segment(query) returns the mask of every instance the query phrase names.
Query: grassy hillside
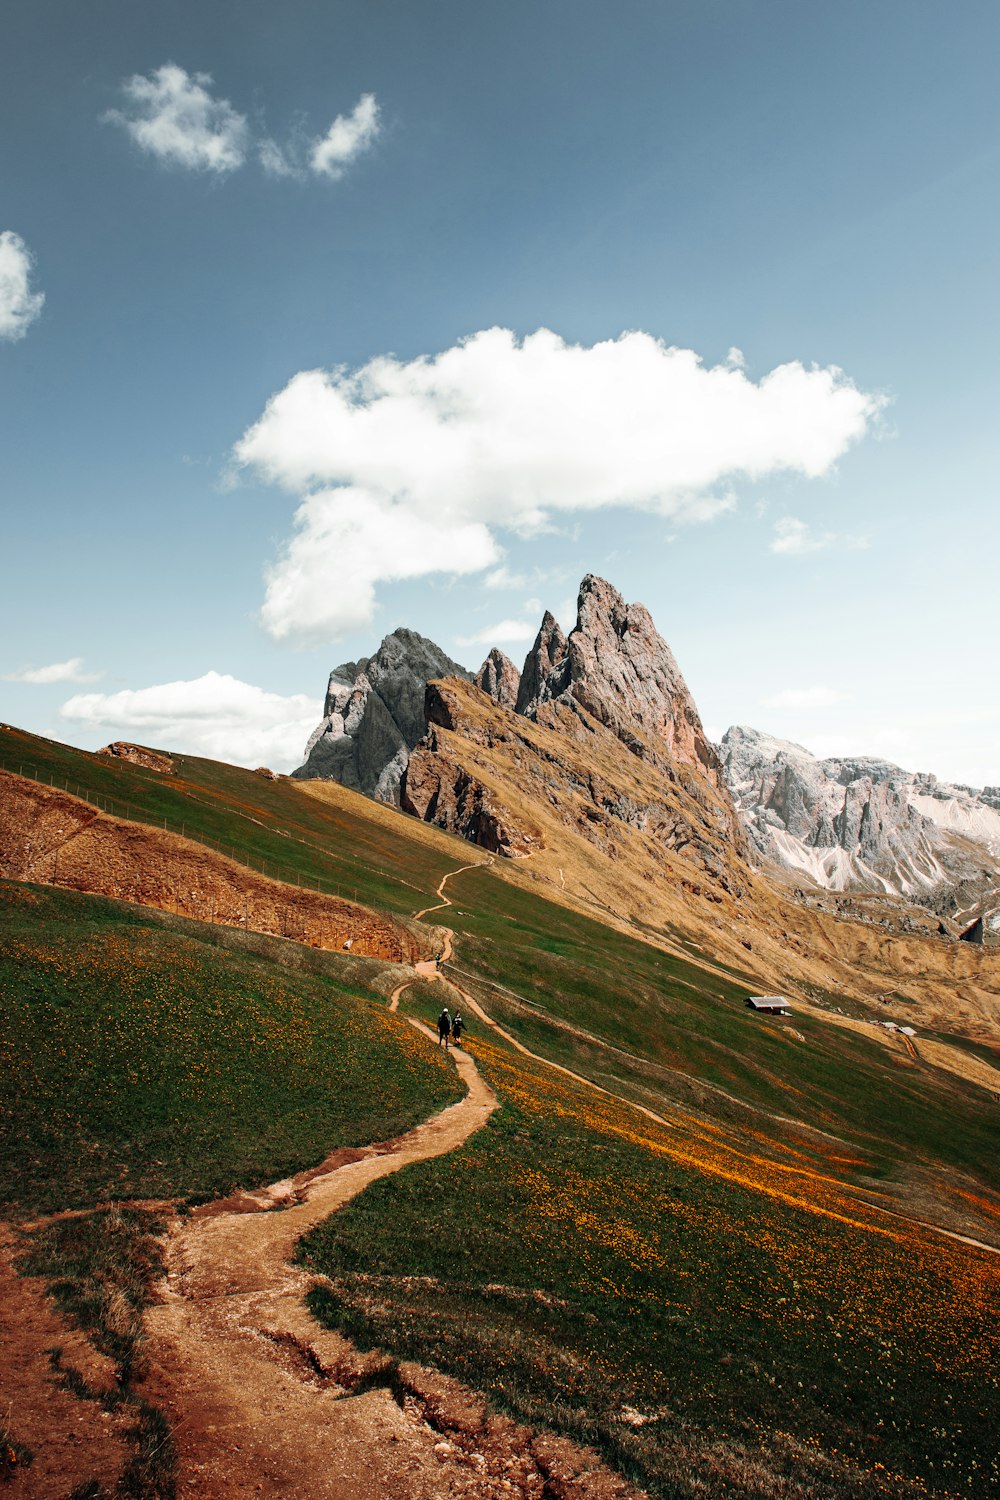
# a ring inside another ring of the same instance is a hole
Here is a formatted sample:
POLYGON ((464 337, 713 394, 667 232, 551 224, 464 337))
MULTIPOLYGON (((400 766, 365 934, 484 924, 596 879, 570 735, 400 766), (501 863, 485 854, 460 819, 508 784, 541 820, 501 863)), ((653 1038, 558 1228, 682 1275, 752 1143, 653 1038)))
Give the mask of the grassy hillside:
POLYGON ((481 1038, 475 1053, 505 1103, 488 1127, 454 1156, 382 1182, 303 1241, 301 1257, 334 1281, 312 1295, 316 1313, 363 1344, 432 1363, 484 1390, 499 1406, 532 1423, 549 1424, 600 1446, 615 1464, 663 1497, 740 1495, 746 1497, 985 1496, 1000 1479, 995 1440, 1000 1413, 1000 1341, 995 1316, 1000 1260, 871 1215, 829 1182, 790 1179, 719 1145, 692 1152, 665 1129, 481 1038))
POLYGON ((527 1044, 659 1109, 668 1101, 697 1105, 714 1117, 748 1126, 744 1107, 790 1118, 847 1139, 852 1173, 882 1179, 949 1169, 966 1174, 986 1192, 995 1185, 996 1112, 989 1092, 939 1071, 914 1067, 907 1056, 798 1012, 792 1026, 752 1016, 742 1002, 755 987, 752 973, 676 956, 548 899, 520 873, 516 879, 467 843, 333 785, 268 780, 236 767, 178 755, 172 777, 6 729, 0 732, 0 759, 48 774, 133 817, 162 820, 194 837, 243 852, 275 874, 284 869, 405 915, 433 902, 441 876, 471 862, 477 867, 449 879, 453 905, 428 917, 452 924, 459 938, 454 967, 458 979, 527 1044))
POLYGON ((224 950, 190 935, 199 924, 185 923, 185 935, 131 907, 65 892, 0 882, 0 1065, 5 1081, 0 1107, 0 1149, 8 1169, 0 1176, 0 1204, 7 1215, 23 1215, 112 1199, 212 1197, 238 1184, 255 1185, 315 1164, 335 1147, 386 1139, 403 1131, 461 1093, 452 1074, 409 1026, 384 1013, 384 999, 356 994, 356 969, 346 969, 341 978, 280 968, 263 958, 224 950))
MULTIPOLYGON (((298 782, 262 778, 251 771, 196 757, 174 755, 175 775, 165 775, 119 760, 88 753, 5 726, 0 729, 0 767, 54 783, 118 816, 148 822, 209 845, 275 878, 296 880, 397 913, 408 913, 429 902, 443 873, 463 861, 452 853, 468 849, 461 840, 421 826, 384 807, 356 818, 344 798, 329 802, 309 795, 298 782), (396 829, 403 824, 411 825, 401 838, 396 829)), ((358 797, 363 807, 375 808, 358 797)))
MULTIPOLYGON (((864 1199, 998 1242, 997 1109, 990 1092, 799 1009, 790 1023, 753 1016, 743 1004, 753 974, 669 952, 548 899, 522 873, 513 880, 468 845, 337 788, 269 781, 235 768, 180 757, 172 778, 4 731, 1 746, 110 807, 246 854, 404 915, 431 904, 444 874, 454 905, 429 915, 457 932, 450 975, 527 1046, 610 1089, 610 1099, 515 1054, 470 1017, 469 1043, 503 1102, 489 1127, 456 1154, 382 1182, 308 1238, 303 1255, 334 1278, 315 1310, 362 1341, 451 1370, 521 1417, 598 1443, 615 1463, 663 1496, 743 1494, 769 1500, 986 1495, 995 1481, 998 1258, 881 1212, 864 1199), (667 1116, 669 1128, 645 1120, 629 1099, 667 1116)), ((0 886, 0 991, 6 1011, 0 1058, 14 1085, 0 1108, 0 1141, 16 1168, 5 1189, 8 1214, 123 1197, 186 1198, 259 1182, 316 1162, 330 1147, 392 1136, 456 1095, 448 1066, 365 989, 366 968, 340 958, 54 889, 0 886), (302 951, 301 969, 274 960, 302 951)), ((34 1269, 51 1276, 65 1260, 91 1267, 96 1251, 56 1227, 37 1248, 34 1269)), ((441 1006, 441 989, 419 983, 402 1003, 428 1016, 441 1006)), ((102 1220, 83 1235, 104 1244, 102 1220)))

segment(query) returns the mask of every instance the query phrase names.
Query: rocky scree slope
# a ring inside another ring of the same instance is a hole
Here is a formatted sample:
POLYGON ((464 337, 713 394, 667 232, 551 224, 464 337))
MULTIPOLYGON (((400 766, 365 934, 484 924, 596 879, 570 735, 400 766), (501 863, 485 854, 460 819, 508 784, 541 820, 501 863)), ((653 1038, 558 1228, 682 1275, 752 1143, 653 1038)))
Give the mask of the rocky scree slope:
POLYGON ((424 705, 427 682, 442 677, 468 678, 470 674, 430 640, 404 627, 385 637, 373 657, 342 664, 331 671, 324 706, 324 717, 308 741, 304 764, 291 774, 298 778, 334 780, 386 803, 399 805, 400 786, 412 748, 424 736, 427 726, 424 705))
POLYGON ((802 747, 744 726, 728 728, 719 748, 724 776, 756 854, 830 891, 869 891, 904 896, 948 915, 983 902, 1000 884, 1000 788, 975 789, 940 782, 930 774, 912 774, 878 758, 817 758, 802 747))

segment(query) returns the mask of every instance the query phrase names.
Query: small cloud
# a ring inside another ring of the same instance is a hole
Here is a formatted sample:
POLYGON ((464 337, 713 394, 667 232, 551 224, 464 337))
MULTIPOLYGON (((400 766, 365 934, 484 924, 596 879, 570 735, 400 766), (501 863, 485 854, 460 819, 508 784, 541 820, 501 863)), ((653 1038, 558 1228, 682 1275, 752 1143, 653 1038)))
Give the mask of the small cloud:
POLYGON ((304 175, 303 171, 292 158, 290 150, 283 149, 273 138, 266 137, 257 142, 257 153, 260 164, 267 175, 277 178, 292 178, 301 179, 304 175))
POLYGON ((870 537, 861 534, 843 535, 829 531, 817 534, 811 530, 807 523, 792 517, 784 517, 774 523, 774 535, 768 547, 772 553, 789 556, 801 556, 817 552, 838 545, 849 550, 867 550, 870 546, 870 537))
POLYGON ((309 164, 315 174, 338 180, 350 164, 374 143, 380 129, 380 111, 374 94, 367 93, 362 95, 354 109, 349 115, 337 115, 325 136, 314 141, 309 164))
POLYGON ((817 536, 804 521, 790 517, 786 517, 777 521, 774 526, 774 535, 770 544, 770 550, 776 554, 790 556, 800 556, 826 549, 836 541, 836 534, 827 532, 817 536))
POLYGON ((503 642, 511 643, 532 642, 538 632, 538 622, 524 619, 508 618, 499 621, 470 635, 456 637, 457 644, 461 646, 480 645, 492 646, 503 642))
POLYGON ((12 682, 40 685, 68 682, 81 683, 96 682, 102 674, 88 674, 83 671, 84 659, 77 657, 66 661, 37 668, 28 668, 16 673, 4 674, 0 680, 12 682))
POLYGON ((210 671, 198 679, 172 682, 135 690, 74 695, 60 708, 61 716, 76 723, 114 735, 137 736, 156 745, 249 766, 265 763, 280 771, 290 770, 302 762, 304 745, 320 716, 321 703, 305 695, 282 696, 243 682, 228 675, 210 671))
POLYGON ((494 589, 520 590, 529 586, 533 579, 526 574, 512 573, 505 565, 501 565, 487 574, 483 581, 486 588, 494 589))
POLYGON ((141 148, 163 162, 194 170, 227 173, 244 165, 248 137, 247 120, 226 99, 214 98, 208 89, 213 80, 208 73, 191 73, 170 62, 146 76, 135 74, 121 85, 128 104, 125 109, 109 111, 103 119, 122 126, 141 148))
POLYGON ((0 232, 0 339, 16 341, 25 336, 29 327, 40 314, 45 300, 44 293, 31 290, 30 284, 34 263, 34 257, 21 237, 12 231, 0 232))
POLYGON ((798 689, 785 689, 763 700, 764 706, 771 708, 823 708, 847 701, 848 695, 822 685, 798 689))

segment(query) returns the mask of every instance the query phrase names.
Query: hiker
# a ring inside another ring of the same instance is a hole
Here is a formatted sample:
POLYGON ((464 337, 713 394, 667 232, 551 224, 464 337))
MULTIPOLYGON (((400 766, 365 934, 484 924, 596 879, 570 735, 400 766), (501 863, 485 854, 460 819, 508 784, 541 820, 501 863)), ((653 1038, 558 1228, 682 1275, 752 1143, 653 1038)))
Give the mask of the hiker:
POLYGON ((451 1030, 452 1039, 456 1045, 460 1044, 462 1032, 464 1028, 464 1022, 459 1012, 453 1020, 451 1030))
POLYGON ((449 1045, 449 1040, 452 1028, 451 1021, 448 1009, 444 1008, 438 1019, 437 1026, 439 1038, 439 1046, 443 1045, 447 1051, 449 1045))

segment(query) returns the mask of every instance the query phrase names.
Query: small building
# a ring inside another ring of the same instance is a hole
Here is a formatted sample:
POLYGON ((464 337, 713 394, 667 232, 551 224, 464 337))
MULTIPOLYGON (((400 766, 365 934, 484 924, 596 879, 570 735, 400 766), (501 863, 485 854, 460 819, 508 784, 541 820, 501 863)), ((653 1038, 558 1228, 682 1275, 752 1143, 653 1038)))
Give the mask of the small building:
POLYGON ((907 1037, 915 1037, 916 1033, 915 1029, 909 1026, 903 1026, 899 1028, 901 1034, 907 1037))
POLYGON ((746 1002, 747 1006, 758 1013, 770 1014, 791 1015, 792 1011, 789 1002, 786 997, 776 996, 748 996, 746 1002))
POLYGON ((983 945, 985 941, 985 924, 983 916, 979 916, 959 934, 959 941, 977 945, 983 945))

